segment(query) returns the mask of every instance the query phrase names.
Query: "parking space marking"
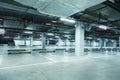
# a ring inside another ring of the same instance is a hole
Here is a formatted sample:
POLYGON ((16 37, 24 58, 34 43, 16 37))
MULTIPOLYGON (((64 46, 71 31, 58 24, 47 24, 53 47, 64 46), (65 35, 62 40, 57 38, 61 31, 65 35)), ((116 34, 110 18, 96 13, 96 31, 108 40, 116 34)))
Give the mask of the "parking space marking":
POLYGON ((57 62, 57 61, 49 57, 39 54, 37 54, 53 62, 57 62))

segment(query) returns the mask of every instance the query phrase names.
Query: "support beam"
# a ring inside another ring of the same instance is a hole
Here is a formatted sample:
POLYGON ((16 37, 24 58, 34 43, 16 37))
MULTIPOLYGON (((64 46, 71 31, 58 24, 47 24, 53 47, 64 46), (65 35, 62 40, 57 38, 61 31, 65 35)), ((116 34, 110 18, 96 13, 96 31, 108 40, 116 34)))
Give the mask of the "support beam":
POLYGON ((75 55, 80 56, 80 55, 84 55, 84 28, 82 27, 84 27, 82 23, 80 22, 76 22, 75 27, 76 28, 75 31, 75 55))
POLYGON ((110 7, 114 9, 119 12, 120 12, 120 10, 119 6, 111 2, 111 1, 108 0, 103 3, 110 7))
MULTIPOLYGON (((98 18, 99 17, 99 13, 96 13, 92 11, 93 12, 86 10, 85 9, 84 14, 87 14, 94 17, 98 18)), ((100 14, 101 19, 106 20, 108 19, 108 17, 101 14, 101 16, 100 14)))
POLYGON ((45 49, 46 47, 46 40, 45 33, 42 33, 42 49, 45 49))

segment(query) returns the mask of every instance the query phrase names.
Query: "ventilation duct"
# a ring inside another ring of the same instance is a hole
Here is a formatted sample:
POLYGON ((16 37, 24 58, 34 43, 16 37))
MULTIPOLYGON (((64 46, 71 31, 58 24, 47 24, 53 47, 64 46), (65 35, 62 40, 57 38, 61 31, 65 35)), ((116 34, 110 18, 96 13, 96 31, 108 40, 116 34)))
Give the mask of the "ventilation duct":
POLYGON ((24 5, 26 5, 37 9, 40 13, 47 14, 60 17, 67 17, 72 15, 80 11, 84 11, 85 9, 93 6, 103 2, 104 1, 106 0, 14 0, 24 5))

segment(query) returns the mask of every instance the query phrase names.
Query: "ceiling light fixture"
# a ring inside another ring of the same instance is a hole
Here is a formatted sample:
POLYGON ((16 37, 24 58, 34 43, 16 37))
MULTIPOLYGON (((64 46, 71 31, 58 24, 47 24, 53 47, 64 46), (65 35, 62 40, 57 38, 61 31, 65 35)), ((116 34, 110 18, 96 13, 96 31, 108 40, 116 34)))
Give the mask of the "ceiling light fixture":
POLYGON ((27 34, 32 34, 34 32, 28 31, 23 32, 27 34))
POLYGON ((102 25, 97 26, 102 29, 107 30, 108 28, 108 26, 102 25))
POLYGON ((51 36, 55 36, 54 35, 53 33, 47 33, 47 35, 51 36))
POLYGON ((62 18, 60 18, 60 21, 68 22, 73 23, 77 22, 76 21, 72 19, 62 18))
POLYGON ((56 23, 58 22, 54 20, 50 22, 56 23))
POLYGON ((32 27, 26 27, 26 29, 30 30, 34 30, 33 29, 32 27))

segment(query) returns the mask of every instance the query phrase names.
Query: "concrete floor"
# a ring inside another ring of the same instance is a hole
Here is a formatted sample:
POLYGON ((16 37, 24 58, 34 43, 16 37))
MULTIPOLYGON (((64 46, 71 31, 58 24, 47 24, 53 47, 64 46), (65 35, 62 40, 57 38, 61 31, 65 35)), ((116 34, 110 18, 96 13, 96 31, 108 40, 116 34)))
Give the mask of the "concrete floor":
POLYGON ((50 53, 46 54, 44 53, 28 54, 24 54, 4 55, 0 55, 0 80, 119 80, 120 78, 120 57, 119 52, 103 52, 101 53, 105 53, 100 55, 98 51, 98 53, 94 52, 94 56, 92 53, 88 53, 91 55, 81 56, 74 56, 74 53, 58 53, 60 54, 54 53, 50 53), (106 55, 106 53, 109 54, 113 54, 111 55, 106 55))

